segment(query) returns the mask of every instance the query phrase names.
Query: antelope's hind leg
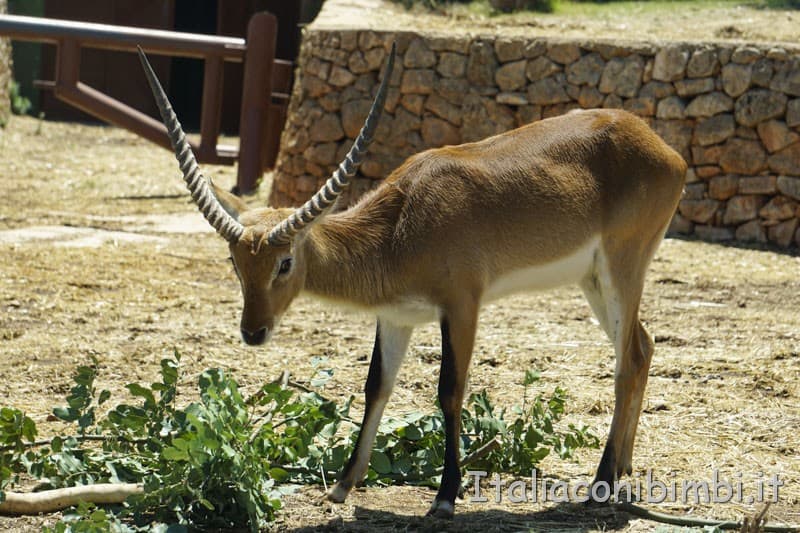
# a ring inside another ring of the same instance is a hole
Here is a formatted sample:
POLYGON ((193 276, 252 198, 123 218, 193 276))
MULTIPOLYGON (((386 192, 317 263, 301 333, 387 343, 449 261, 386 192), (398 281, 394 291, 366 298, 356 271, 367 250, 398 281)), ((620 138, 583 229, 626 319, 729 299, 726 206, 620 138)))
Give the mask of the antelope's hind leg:
MULTIPOLYGON (((639 320, 639 308, 644 282, 645 272, 657 242, 640 251, 605 250, 598 255, 593 273, 582 282, 581 286, 602 327, 607 333, 615 348, 616 357, 615 380, 615 407, 608 438, 594 482, 604 482, 613 491, 615 481, 621 476, 632 472, 632 458, 633 446, 653 351, 653 342, 639 320)), ((606 494, 602 491, 598 491, 600 497, 606 494)))
POLYGON ((362 481, 367 470, 375 437, 382 414, 394 386, 398 372, 406 352, 412 331, 412 327, 399 327, 380 320, 377 327, 375 342, 365 387, 365 410, 361 428, 354 450, 338 481, 327 493, 327 499, 337 503, 343 502, 353 487, 362 481))

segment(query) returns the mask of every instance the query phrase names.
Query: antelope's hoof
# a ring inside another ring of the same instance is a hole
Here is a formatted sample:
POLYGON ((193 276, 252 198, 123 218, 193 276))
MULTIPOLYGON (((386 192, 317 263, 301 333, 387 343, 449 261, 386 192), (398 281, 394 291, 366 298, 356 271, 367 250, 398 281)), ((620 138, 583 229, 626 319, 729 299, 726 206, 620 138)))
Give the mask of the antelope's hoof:
POLYGON ((587 507, 598 507, 608 505, 611 500, 613 482, 610 484, 601 480, 595 480, 592 485, 588 499, 583 503, 587 507), (597 498, 594 497, 596 494, 597 498))
POLYGON ((590 498, 584 501, 583 505, 588 508, 599 508, 607 505, 609 503, 606 501, 602 501, 596 500, 590 497, 590 498))
POLYGON ((325 500, 335 503, 343 503, 346 499, 350 491, 337 483, 325 494, 325 500))
POLYGON ((450 502, 438 500, 435 500, 426 515, 427 516, 439 519, 452 520, 454 516, 454 506, 450 502))

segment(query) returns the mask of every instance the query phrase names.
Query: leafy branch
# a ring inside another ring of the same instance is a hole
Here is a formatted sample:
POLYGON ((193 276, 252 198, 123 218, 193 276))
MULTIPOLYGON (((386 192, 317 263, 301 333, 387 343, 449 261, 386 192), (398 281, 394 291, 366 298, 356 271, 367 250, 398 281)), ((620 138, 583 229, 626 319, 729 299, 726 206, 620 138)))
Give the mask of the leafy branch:
MULTIPOLYGON (((106 511, 83 503, 53 531, 93 531, 114 523, 117 530, 157 523, 209 529, 249 528, 254 531, 274 518, 282 495, 298 484, 320 483, 340 473, 354 448, 359 424, 350 417, 351 397, 339 405, 317 392, 332 375, 322 358, 314 360, 315 374, 309 379, 310 387, 290 380, 287 372, 245 399, 234 379, 220 368, 202 371, 197 381, 199 399, 177 408, 180 356, 161 360, 160 380, 149 385, 127 384, 134 402, 120 403, 102 413, 111 393, 96 388, 97 362, 77 368, 65 406, 54 409, 55 416, 71 425, 74 432, 38 441, 36 424, 16 408, 0 408, 0 513, 4 496, 23 473, 41 480, 45 488, 86 487, 103 483, 128 484, 131 493, 121 506, 106 511)), ((523 383, 526 391, 522 408, 496 409, 485 391, 470 396, 462 413, 464 467, 474 465, 486 470, 525 473, 551 451, 570 458, 579 447, 596 447, 599 440, 584 427, 569 426, 565 431, 555 427, 565 410, 566 394, 558 387, 550 396, 539 392, 531 401, 527 394, 539 376, 528 372, 523 383)), ((439 483, 443 462, 443 415, 414 412, 385 419, 380 426, 366 480, 368 484, 410 483, 434 486, 439 483)), ((127 495, 103 501, 121 502, 127 495)))

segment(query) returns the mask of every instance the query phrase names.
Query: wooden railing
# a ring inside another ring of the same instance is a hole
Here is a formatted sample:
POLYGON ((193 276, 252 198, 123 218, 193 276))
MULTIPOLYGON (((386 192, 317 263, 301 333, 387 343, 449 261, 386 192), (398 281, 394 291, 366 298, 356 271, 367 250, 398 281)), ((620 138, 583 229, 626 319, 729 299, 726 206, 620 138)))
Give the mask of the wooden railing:
POLYGON ((37 83, 39 87, 53 90, 58 98, 104 121, 127 129, 165 148, 170 148, 165 128, 162 123, 116 99, 81 82, 79 78, 82 47, 135 53, 137 45, 150 54, 199 58, 204 61, 204 76, 199 144, 192 144, 200 163, 231 164, 238 161, 237 192, 246 193, 254 190, 265 169, 273 167, 277 156, 279 139, 285 118, 291 81, 291 63, 274 58, 278 22, 270 13, 257 13, 249 21, 246 39, 110 25, 0 14, 0 34, 18 40, 48 43, 58 46, 54 80, 37 83), (218 144, 222 103, 223 65, 225 61, 244 63, 244 76, 240 120, 239 147, 218 144))

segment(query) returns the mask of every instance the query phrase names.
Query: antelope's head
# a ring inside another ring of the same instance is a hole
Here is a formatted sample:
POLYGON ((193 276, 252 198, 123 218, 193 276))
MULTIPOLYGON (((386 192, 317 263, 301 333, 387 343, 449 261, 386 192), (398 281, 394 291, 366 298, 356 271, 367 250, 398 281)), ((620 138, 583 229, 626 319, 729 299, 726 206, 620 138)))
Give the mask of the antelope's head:
POLYGON ((216 187, 201 174, 194 155, 167 97, 141 49, 139 55, 186 183, 193 199, 206 219, 229 244, 231 259, 240 282, 244 301, 241 322, 241 336, 248 345, 259 345, 269 339, 285 311, 304 286, 306 270, 301 243, 312 224, 321 220, 330 210, 357 170, 374 135, 385 100, 388 83, 392 70, 396 51, 393 45, 381 83, 363 127, 346 157, 325 184, 313 197, 297 210, 264 208, 250 209, 237 197, 216 187))

